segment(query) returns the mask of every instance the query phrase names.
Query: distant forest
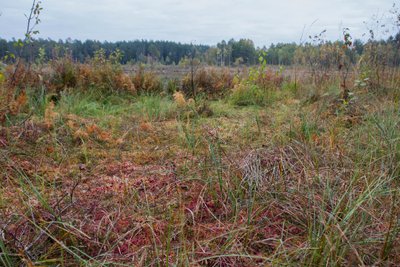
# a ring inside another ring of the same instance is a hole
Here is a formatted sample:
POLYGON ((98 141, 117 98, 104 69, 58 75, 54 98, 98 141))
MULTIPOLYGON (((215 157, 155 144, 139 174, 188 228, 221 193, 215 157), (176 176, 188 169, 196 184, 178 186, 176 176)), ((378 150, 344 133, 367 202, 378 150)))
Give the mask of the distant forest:
MULTIPOLYGON (((158 63, 168 65, 176 65, 193 58, 210 65, 225 66, 250 65, 257 64, 261 54, 268 64, 279 65, 290 65, 297 62, 308 60, 301 56, 305 49, 312 47, 318 53, 331 53, 334 58, 334 47, 340 47, 343 42, 339 41, 334 42, 326 41, 310 36, 309 40, 301 45, 294 43, 284 43, 272 44, 268 47, 257 48, 252 40, 246 39, 223 41, 214 46, 185 44, 168 41, 152 41, 144 40, 109 42, 103 42, 91 40, 82 41, 69 39, 56 41, 49 39, 37 39, 30 44, 28 49, 23 50, 24 54, 18 55, 18 40, 8 40, 0 38, 0 57, 3 61, 11 63, 14 59, 6 56, 14 54, 27 60, 39 57, 43 60, 50 60, 58 57, 69 56, 77 62, 84 62, 95 55, 96 51, 103 49, 107 55, 117 50, 121 51, 120 63, 124 64, 131 63, 158 63)), ((354 40, 352 52, 354 60, 363 53, 364 48, 369 45, 382 46, 382 52, 388 54, 388 65, 399 65, 400 33, 385 40, 380 41, 370 40, 365 43, 359 40, 354 40)))

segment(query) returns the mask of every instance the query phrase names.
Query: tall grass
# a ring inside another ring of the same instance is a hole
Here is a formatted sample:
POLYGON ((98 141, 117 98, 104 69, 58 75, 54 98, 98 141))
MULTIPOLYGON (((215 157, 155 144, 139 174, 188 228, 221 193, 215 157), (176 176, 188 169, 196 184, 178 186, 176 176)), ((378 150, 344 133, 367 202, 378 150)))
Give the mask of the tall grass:
POLYGON ((153 121, 161 121, 173 118, 176 113, 176 104, 171 100, 165 97, 159 95, 147 94, 143 94, 138 96, 134 104, 133 108, 135 112, 141 116, 144 120, 153 121))
POLYGON ((103 118, 107 116, 119 116, 128 112, 134 108, 131 104, 133 101, 132 97, 126 94, 106 94, 92 90, 87 92, 70 92, 66 91, 61 95, 59 103, 57 103, 57 110, 64 114, 73 114, 84 117, 95 118, 103 118))

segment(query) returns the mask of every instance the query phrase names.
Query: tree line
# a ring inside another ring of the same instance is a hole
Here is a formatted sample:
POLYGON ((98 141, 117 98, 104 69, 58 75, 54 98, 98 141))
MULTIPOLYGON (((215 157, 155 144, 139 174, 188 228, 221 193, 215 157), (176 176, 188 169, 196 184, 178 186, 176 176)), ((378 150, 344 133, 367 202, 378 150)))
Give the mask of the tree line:
MULTIPOLYGON (((169 41, 154 41, 144 40, 109 42, 103 42, 92 40, 83 41, 70 39, 57 41, 49 39, 35 39, 29 45, 28 49, 23 50, 23 54, 18 56, 18 40, 8 40, 0 38, 0 59, 11 64, 14 59, 8 55, 15 55, 27 60, 39 59, 45 61, 68 55, 78 62, 83 62, 95 55, 96 51, 102 49, 108 55, 116 51, 121 52, 120 63, 124 64, 131 63, 159 63, 167 65, 176 65, 193 57, 206 64, 221 66, 255 65, 260 61, 260 57, 269 64, 290 66, 295 63, 306 63, 311 60, 310 57, 335 57, 334 48, 342 46, 344 41, 336 41, 310 40, 300 45, 295 43, 284 43, 272 44, 268 47, 256 47, 253 41, 249 39, 222 41, 213 46, 194 44, 185 44, 169 41)), ((365 47, 373 45, 381 47, 382 53, 389 54, 387 65, 399 65, 400 59, 399 53, 400 43, 400 33, 385 40, 370 40, 365 43, 356 39, 352 44, 351 57, 354 61, 363 54, 365 47)))

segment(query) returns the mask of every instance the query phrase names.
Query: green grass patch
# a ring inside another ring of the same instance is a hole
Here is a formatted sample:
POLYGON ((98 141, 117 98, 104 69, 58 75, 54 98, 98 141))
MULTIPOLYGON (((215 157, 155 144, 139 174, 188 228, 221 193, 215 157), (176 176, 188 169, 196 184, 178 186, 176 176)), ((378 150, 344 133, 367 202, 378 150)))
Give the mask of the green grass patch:
POLYGON ((135 104, 134 102, 133 108, 134 112, 139 116, 149 121, 161 121, 174 118, 176 114, 177 108, 176 104, 170 99, 166 97, 163 97, 158 95, 154 95, 148 94, 150 95, 141 95, 137 97, 135 104))

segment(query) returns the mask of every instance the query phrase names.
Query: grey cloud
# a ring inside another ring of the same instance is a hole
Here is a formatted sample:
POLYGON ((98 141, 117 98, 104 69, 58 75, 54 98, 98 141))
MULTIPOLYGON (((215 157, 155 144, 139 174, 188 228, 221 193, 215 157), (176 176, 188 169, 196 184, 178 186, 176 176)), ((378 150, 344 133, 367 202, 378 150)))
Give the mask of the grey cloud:
MULTIPOLYGON (((232 0, 204 0, 200 1, 164 0, 150 0, 146 1, 130 0, 67 0, 63 1, 49 0, 43 0, 43 7, 42 22, 39 26, 40 36, 44 38, 61 39, 69 38, 106 40, 159 39, 186 42, 196 41, 198 43, 213 44, 223 39, 238 38, 252 38, 258 46, 267 45, 273 42, 281 42, 299 41, 303 27, 307 26, 307 30, 311 34, 327 29, 326 38, 331 39, 337 39, 340 35, 340 26, 349 27, 354 37, 361 37, 366 30, 363 21, 369 20, 374 14, 388 10, 392 4, 392 0, 375 1, 371 0, 333 0, 329 1, 307 0, 298 1, 288 0, 273 1, 267 0, 250 0, 246 1, 232 0), (311 25, 316 20, 315 24, 311 25)), ((22 37, 25 26, 24 14, 29 11, 31 0, 0 0, 0 38, 22 37)))

